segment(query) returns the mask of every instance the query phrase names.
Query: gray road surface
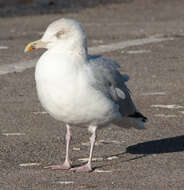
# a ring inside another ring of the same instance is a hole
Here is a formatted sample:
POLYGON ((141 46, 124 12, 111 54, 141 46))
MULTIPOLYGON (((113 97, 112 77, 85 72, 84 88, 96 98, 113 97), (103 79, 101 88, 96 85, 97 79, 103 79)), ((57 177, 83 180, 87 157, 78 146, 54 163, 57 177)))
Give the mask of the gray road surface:
MULTIPOLYGON (((151 36, 157 38, 164 38, 164 41, 128 46, 109 51, 105 51, 102 55, 113 59, 120 63, 122 72, 131 76, 128 85, 132 92, 134 101, 143 113, 149 118, 150 122, 147 126, 147 130, 142 131, 132 130, 127 130, 113 126, 99 131, 94 156, 94 171, 88 174, 74 173, 67 171, 52 171, 42 168, 45 166, 62 162, 64 158, 65 148, 65 142, 64 137, 65 129, 61 123, 56 121, 44 112, 37 98, 34 79, 34 67, 21 72, 16 72, 0 75, 0 190, 37 190, 84 189, 117 190, 178 189, 184 189, 184 130, 183 126, 184 118, 184 91, 183 87, 184 77, 184 56, 183 52, 184 42, 184 15, 183 8, 184 4, 182 0, 172 1, 141 0, 124 3, 101 5, 71 13, 63 13, 29 16, 19 16, 0 18, 0 68, 14 64, 25 63, 38 58, 43 51, 39 51, 28 54, 23 53, 24 46, 30 41, 37 40, 50 22, 61 17, 68 17, 77 19, 84 25, 88 35, 88 43, 90 47, 98 47, 104 45, 114 44, 124 41, 140 40, 151 36)), ((89 152, 88 140, 89 136, 87 130, 77 128, 73 130, 72 155, 74 165, 82 164, 81 159, 87 157, 89 152)))

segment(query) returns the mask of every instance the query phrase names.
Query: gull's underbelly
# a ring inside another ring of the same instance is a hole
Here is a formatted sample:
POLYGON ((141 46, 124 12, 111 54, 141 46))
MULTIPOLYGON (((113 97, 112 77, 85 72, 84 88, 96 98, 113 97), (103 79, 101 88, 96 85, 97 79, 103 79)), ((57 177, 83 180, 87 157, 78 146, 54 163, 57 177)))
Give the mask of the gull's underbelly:
POLYGON ((37 82, 37 89, 39 98, 42 105, 48 112, 51 115, 56 119, 62 121, 66 123, 77 125, 78 124, 90 124, 88 123, 102 125, 107 123, 113 120, 117 117, 118 113, 118 109, 116 105, 100 92, 90 87, 85 85, 81 87, 76 84, 75 85, 49 84, 45 85, 45 83, 37 82))

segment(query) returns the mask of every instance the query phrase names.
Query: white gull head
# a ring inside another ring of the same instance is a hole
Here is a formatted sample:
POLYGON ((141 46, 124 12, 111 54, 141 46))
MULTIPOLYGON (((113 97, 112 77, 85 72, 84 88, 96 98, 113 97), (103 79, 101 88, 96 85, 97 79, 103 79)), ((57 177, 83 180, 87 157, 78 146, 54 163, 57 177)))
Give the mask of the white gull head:
POLYGON ((46 47, 47 49, 58 50, 63 51, 61 50, 68 51, 66 50, 73 51, 85 51, 86 49, 86 37, 85 32, 83 28, 80 23, 72 19, 67 19, 62 18, 62 19, 57 20, 49 25, 42 38, 40 40, 47 43, 46 47))
POLYGON ((47 28, 44 34, 41 39, 31 43, 26 46, 25 51, 30 51, 39 48, 44 48, 48 50, 64 52, 71 51, 82 54, 87 54, 87 46, 86 35, 84 30, 81 24, 75 20, 73 19, 63 18, 55 21, 50 24, 47 28))

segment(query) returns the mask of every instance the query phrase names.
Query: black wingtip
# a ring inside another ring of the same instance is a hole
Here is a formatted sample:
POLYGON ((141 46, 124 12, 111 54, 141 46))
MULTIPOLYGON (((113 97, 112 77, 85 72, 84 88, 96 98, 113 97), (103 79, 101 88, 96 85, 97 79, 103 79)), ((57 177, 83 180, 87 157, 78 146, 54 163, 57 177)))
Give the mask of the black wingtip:
POLYGON ((138 118, 142 120, 144 122, 148 122, 147 116, 146 118, 142 113, 135 111, 137 112, 135 112, 132 114, 128 115, 128 117, 131 117, 137 119, 135 118, 139 119, 138 118))

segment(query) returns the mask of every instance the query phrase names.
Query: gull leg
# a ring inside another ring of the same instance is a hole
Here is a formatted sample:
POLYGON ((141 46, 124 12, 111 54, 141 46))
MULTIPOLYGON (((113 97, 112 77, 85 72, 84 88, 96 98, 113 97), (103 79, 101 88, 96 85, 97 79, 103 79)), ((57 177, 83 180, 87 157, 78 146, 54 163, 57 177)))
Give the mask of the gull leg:
POLYGON ((65 136, 66 140, 66 154, 64 163, 61 165, 54 165, 46 167, 45 168, 51 169, 55 170, 60 169, 66 170, 71 168, 71 162, 69 158, 69 147, 71 139, 71 130, 69 125, 67 123, 66 127, 66 131, 67 129, 66 134, 66 138, 65 136))
POLYGON ((90 130, 92 133, 92 134, 90 138, 91 147, 90 148, 90 153, 89 158, 87 164, 83 165, 79 167, 72 168, 71 170, 75 172, 88 172, 92 171, 92 159, 94 147, 96 138, 96 131, 97 127, 95 126, 90 126, 90 130))

